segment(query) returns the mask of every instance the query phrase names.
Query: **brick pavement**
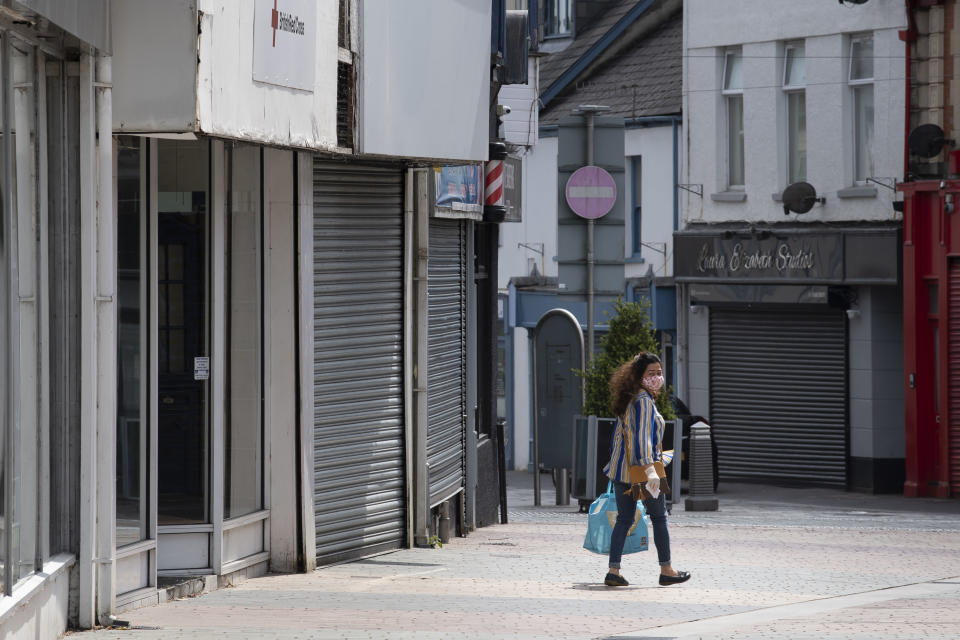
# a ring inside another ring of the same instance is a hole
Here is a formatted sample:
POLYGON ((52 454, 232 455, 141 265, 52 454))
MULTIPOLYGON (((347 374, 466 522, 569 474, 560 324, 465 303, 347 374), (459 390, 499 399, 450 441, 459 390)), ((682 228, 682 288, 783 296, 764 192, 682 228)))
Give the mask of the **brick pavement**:
POLYGON ((484 528, 437 549, 409 549, 322 569, 307 575, 271 575, 197 597, 123 614, 136 628, 71 634, 80 639, 133 638, 141 640, 189 638, 398 638, 516 638, 521 639, 698 637, 703 638, 960 638, 960 501, 907 501, 898 498, 734 487, 720 494, 721 512, 688 514, 676 508, 670 522, 675 567, 692 570, 694 578, 683 586, 657 587, 655 551, 624 557, 624 573, 634 584, 621 590, 601 586, 606 560, 581 548, 586 519, 575 507, 552 507, 553 491, 547 478, 543 495, 545 507, 534 508, 527 474, 511 474, 511 524, 484 528))

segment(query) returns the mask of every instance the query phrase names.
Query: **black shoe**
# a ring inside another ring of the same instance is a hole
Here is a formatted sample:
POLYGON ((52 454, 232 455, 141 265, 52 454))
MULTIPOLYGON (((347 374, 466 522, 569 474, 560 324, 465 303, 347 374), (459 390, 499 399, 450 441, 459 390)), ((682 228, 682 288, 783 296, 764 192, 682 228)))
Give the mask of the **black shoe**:
POLYGON ((615 587, 620 586, 628 586, 629 582, 625 578, 620 575, 615 574, 611 573, 607 573, 604 580, 604 584, 607 586, 611 586, 615 587))
POLYGON ((682 583, 690 579, 690 572, 678 571, 677 576, 672 576, 661 574, 659 577, 659 583, 661 586, 665 586, 682 583))

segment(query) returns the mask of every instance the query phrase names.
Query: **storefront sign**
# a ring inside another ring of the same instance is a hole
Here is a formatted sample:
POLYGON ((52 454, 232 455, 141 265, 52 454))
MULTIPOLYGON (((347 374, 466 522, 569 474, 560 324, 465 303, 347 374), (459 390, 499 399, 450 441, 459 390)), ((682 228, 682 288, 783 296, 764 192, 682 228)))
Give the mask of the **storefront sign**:
POLYGON ((505 222, 522 222, 522 164, 520 158, 508 157, 503 161, 504 187, 504 204, 506 211, 505 222))
POLYGON ((435 172, 436 206, 461 211, 482 212, 483 174, 482 168, 478 165, 435 167, 435 172))
POLYGON ((313 92, 315 83, 316 51, 316 0, 255 0, 253 51, 253 79, 260 82, 313 92))
POLYGON ((762 238, 749 234, 730 234, 728 238, 723 235, 678 235, 675 239, 675 277, 691 280, 714 279, 765 281, 799 279, 826 282, 839 282, 843 280, 844 254, 841 234, 800 234, 780 237, 771 235, 762 238))

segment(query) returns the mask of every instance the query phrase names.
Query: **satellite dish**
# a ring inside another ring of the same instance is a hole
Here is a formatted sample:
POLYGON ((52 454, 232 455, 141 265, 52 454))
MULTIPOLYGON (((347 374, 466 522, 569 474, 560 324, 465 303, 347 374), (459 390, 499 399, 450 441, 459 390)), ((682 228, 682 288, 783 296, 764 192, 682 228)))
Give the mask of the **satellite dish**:
POLYGON ((814 204, 818 202, 822 204, 826 199, 822 197, 818 198, 814 187, 810 184, 806 182, 798 182, 790 185, 783 191, 782 198, 784 212, 785 216, 792 212, 800 214, 810 211, 814 204))
POLYGON ((949 143, 952 145, 953 141, 945 138, 945 133, 940 127, 934 124, 924 124, 915 128, 909 133, 908 140, 908 147, 911 154, 917 156, 924 158, 930 158, 935 156, 941 152, 943 145, 949 143))

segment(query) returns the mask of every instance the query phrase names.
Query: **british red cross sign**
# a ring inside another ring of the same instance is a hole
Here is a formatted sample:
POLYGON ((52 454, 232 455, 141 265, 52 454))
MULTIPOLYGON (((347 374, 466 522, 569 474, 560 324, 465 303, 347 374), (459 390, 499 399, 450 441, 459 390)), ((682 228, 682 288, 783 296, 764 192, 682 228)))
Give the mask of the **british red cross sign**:
POLYGON ((610 173, 600 167, 592 166, 585 166, 575 171, 567 181, 565 193, 566 201, 569 206, 577 215, 587 219, 596 219, 604 216, 612 209, 616 200, 617 191, 615 182, 610 173))
MULTIPOLYGON (((317 0, 255 0, 255 12, 253 42, 253 80, 260 82, 308 91, 315 91, 316 47, 319 24, 317 18, 317 0)), ((336 26, 331 28, 331 34, 335 36, 336 26)))

